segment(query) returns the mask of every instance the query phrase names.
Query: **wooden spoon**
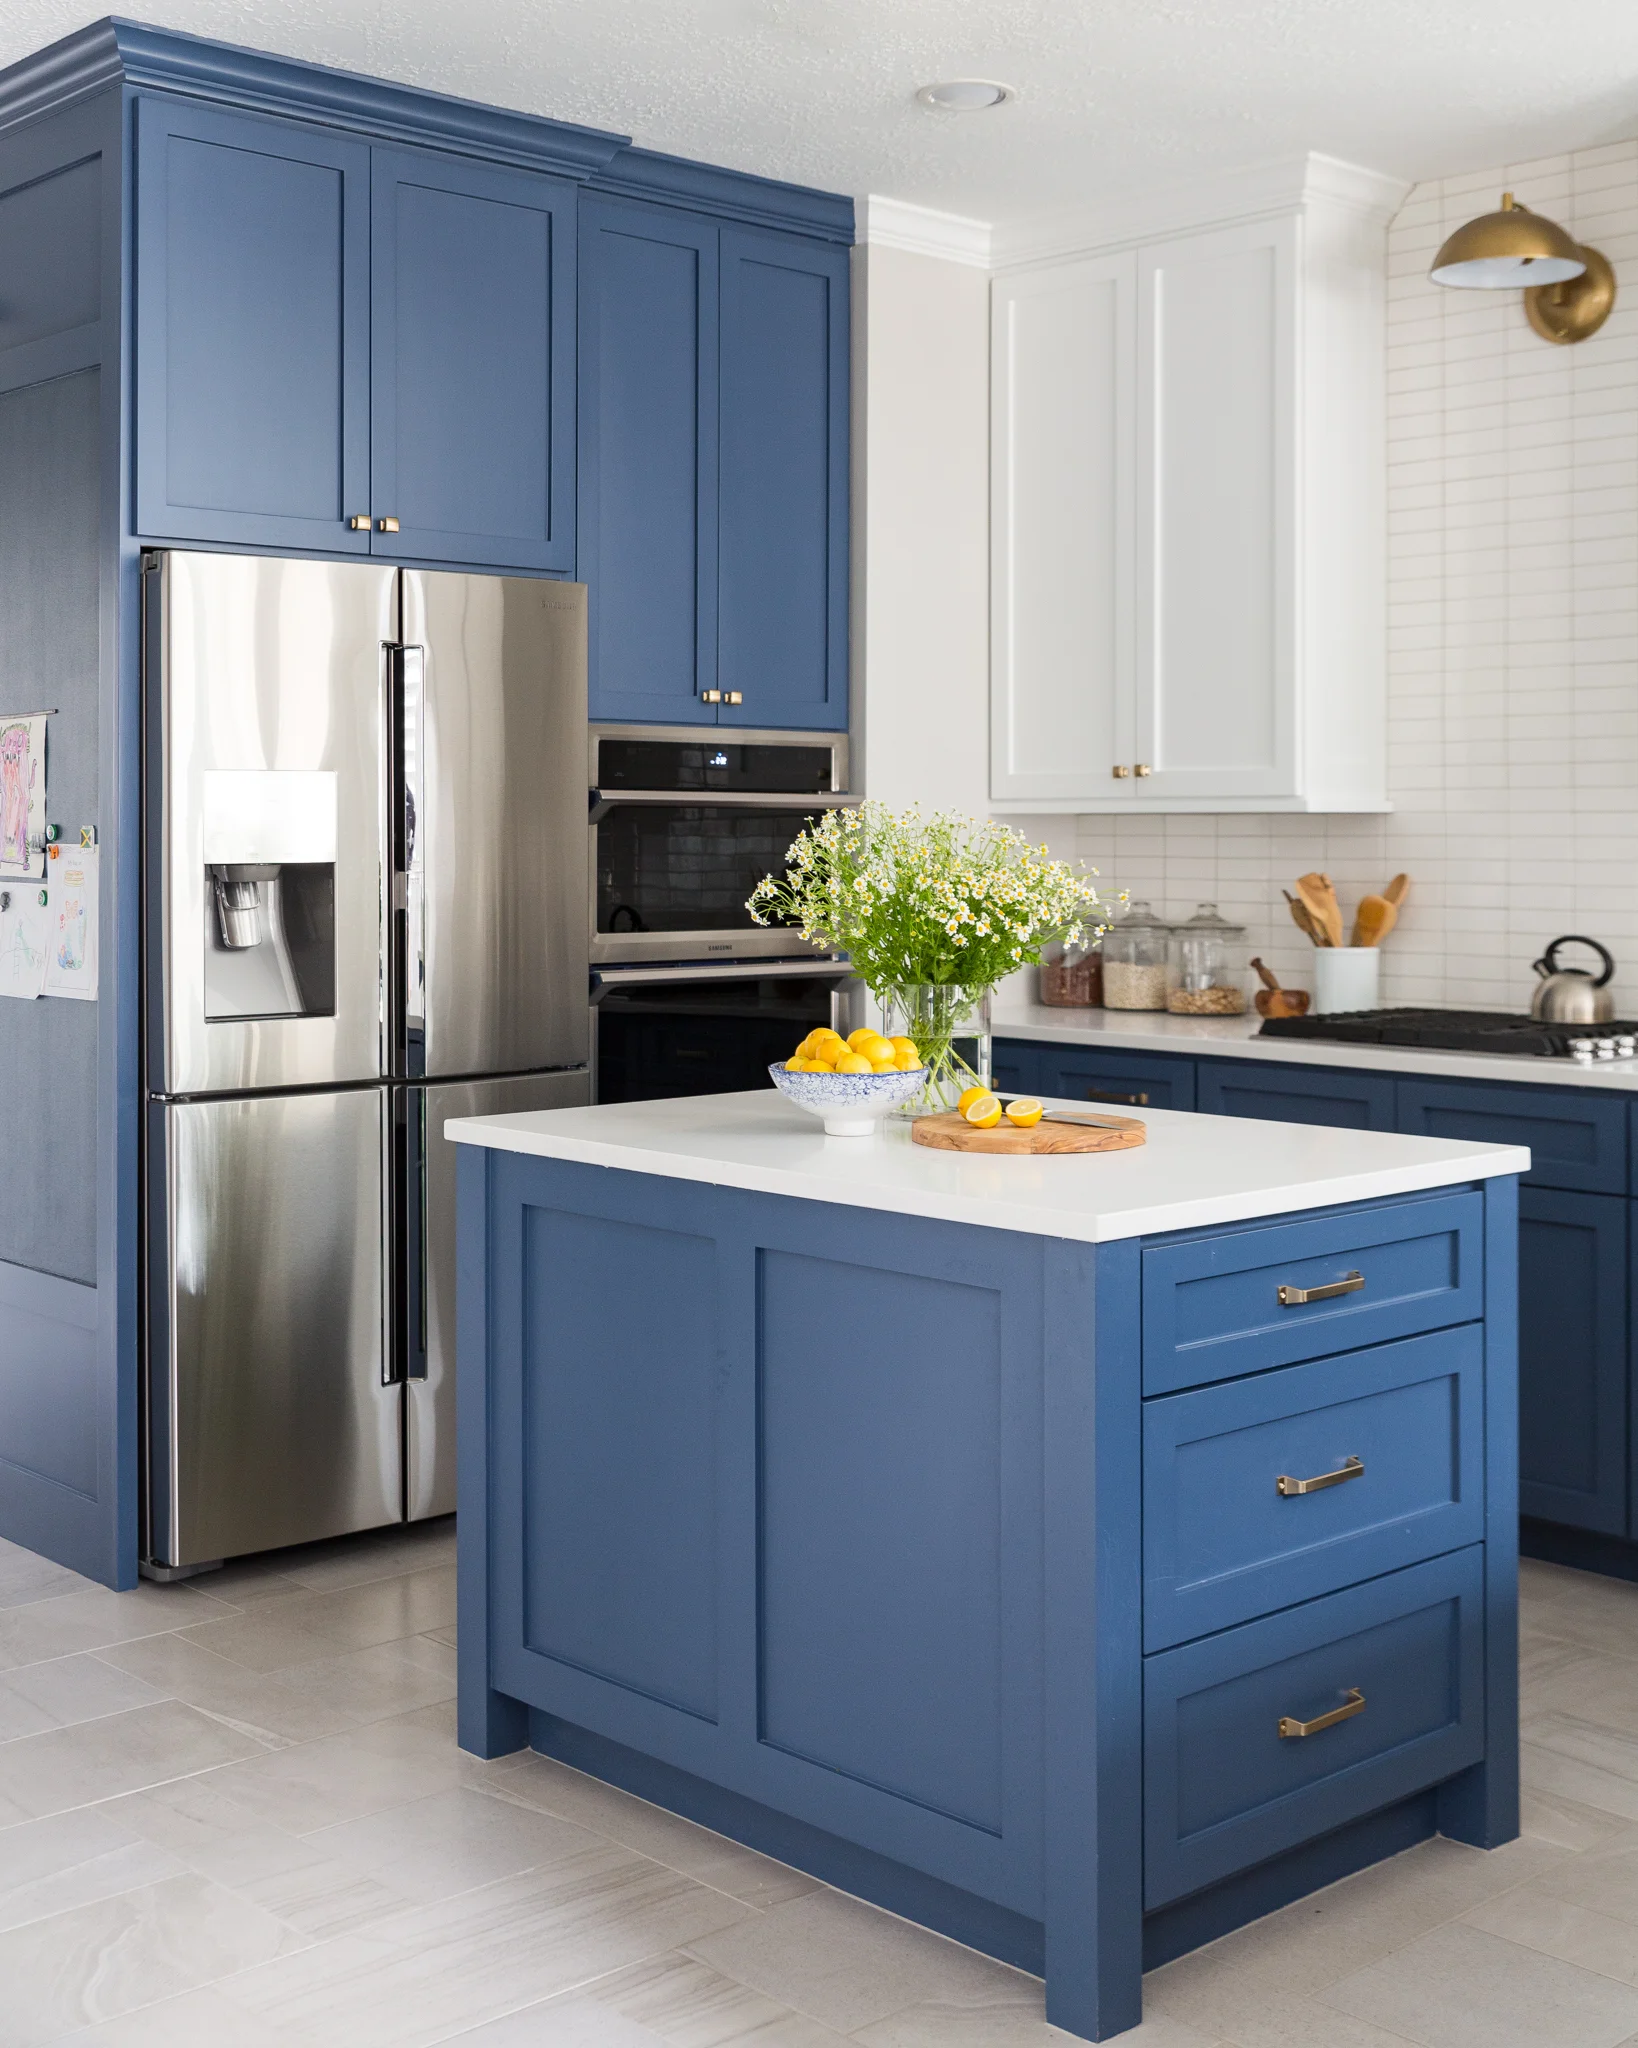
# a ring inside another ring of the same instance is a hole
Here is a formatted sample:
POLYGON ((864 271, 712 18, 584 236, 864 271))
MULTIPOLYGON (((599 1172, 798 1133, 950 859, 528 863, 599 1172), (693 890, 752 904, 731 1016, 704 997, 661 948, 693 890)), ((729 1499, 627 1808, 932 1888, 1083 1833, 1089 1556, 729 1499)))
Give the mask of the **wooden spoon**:
POLYGON ((1376 947, 1384 939, 1397 923, 1398 913, 1396 905, 1385 896, 1369 894, 1362 898, 1358 907, 1352 938, 1353 947, 1376 947))
POLYGON ((1332 942, 1304 903, 1287 891, 1282 891, 1286 898, 1294 921, 1302 932, 1315 946, 1327 946, 1332 942))
POLYGON ((1317 925, 1326 935, 1326 943, 1334 947, 1343 945, 1343 920, 1334 887, 1328 875, 1315 871, 1298 878, 1297 893, 1317 925))
POLYGON ((1397 910, 1403 905, 1410 887, 1410 877, 1405 873, 1401 872, 1394 877, 1382 892, 1384 898, 1397 910))

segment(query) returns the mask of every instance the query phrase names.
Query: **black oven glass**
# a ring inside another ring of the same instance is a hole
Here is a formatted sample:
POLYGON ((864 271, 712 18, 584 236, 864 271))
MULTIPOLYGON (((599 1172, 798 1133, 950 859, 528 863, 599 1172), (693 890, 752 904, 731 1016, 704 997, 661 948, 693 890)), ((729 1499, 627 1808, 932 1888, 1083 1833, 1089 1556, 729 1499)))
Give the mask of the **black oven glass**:
POLYGON ((745 902, 762 878, 785 867, 788 849, 804 825, 802 812, 790 809, 734 809, 682 804, 612 808, 596 825, 596 931, 601 934, 661 933, 752 929, 745 902))
POLYGON ((816 1026, 832 1022, 831 980, 821 977, 769 977, 745 980, 648 986, 606 993, 597 1007, 597 1089, 599 1101, 609 1103, 771 1087, 769 1064, 789 1057, 802 1037, 816 1026))
POLYGON ((716 791, 826 794, 832 791, 833 752, 829 746, 808 744, 732 744, 708 740, 684 742, 603 737, 598 740, 597 785, 604 790, 685 791, 716 791))

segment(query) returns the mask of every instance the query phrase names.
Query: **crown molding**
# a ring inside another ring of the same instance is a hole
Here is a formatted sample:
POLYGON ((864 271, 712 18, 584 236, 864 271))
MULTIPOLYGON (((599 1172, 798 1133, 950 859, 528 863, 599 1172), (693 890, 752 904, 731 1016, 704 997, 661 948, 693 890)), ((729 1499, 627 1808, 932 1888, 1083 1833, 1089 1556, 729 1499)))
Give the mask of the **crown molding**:
POLYGON ((993 229, 989 223, 871 194, 859 205, 860 241, 986 269, 991 266, 993 229))
POLYGON ((12 129, 46 113, 61 110, 122 82, 123 67, 112 23, 104 19, 0 70, 0 132, 12 129))
POLYGON ((591 189, 623 197, 680 205, 735 221, 851 244, 855 238, 855 206, 851 198, 632 147, 621 151, 591 178, 591 189))
POLYGON ((1396 213, 1411 188, 1410 182, 1313 152, 1140 193, 998 225, 993 232, 993 267, 999 270, 1021 268, 1093 250, 1117 248, 1316 204, 1339 207, 1384 225, 1396 213))

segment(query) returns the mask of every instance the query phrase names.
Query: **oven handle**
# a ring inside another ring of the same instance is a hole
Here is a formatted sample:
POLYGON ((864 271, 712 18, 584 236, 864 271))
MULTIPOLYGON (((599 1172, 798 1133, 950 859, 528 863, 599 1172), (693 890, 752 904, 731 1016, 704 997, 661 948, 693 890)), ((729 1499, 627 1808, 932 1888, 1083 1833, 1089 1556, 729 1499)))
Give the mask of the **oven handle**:
POLYGON ((591 822, 596 823, 617 807, 715 807, 802 811, 859 806, 864 800, 854 794, 825 792, 813 793, 720 791, 706 790, 662 791, 606 790, 594 787, 588 791, 591 822))
POLYGON ((849 961, 833 959, 766 960, 721 965, 614 968, 592 968, 590 976, 590 997, 593 1004, 623 987, 650 986, 680 983, 826 977, 841 980, 852 978, 853 970, 849 961))

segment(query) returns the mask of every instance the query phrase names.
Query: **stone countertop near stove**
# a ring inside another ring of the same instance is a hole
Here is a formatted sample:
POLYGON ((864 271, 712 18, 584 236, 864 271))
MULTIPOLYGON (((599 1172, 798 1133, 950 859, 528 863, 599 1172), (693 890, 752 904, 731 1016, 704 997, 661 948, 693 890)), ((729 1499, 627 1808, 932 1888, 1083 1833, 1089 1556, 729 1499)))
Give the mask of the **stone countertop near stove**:
POLYGON ((1157 1110, 1144 1112, 1148 1143, 1140 1148, 1092 1155, 1016 1157, 953 1153, 912 1145, 908 1121, 891 1119, 872 1139, 826 1137, 816 1119, 771 1090, 449 1120, 443 1135, 460 1143, 777 1195, 1095 1243, 1361 1202, 1528 1171, 1526 1148, 1157 1110))
POLYGON ((1261 1017, 1199 1018, 1163 1013, 1082 1009, 1013 1001, 994 1005, 991 1028, 996 1037, 1150 1053, 1235 1058, 1495 1082, 1580 1086, 1638 1094, 1638 1059, 1583 1062, 1569 1058, 1467 1053, 1433 1048, 1391 1047, 1258 1036, 1261 1017))

